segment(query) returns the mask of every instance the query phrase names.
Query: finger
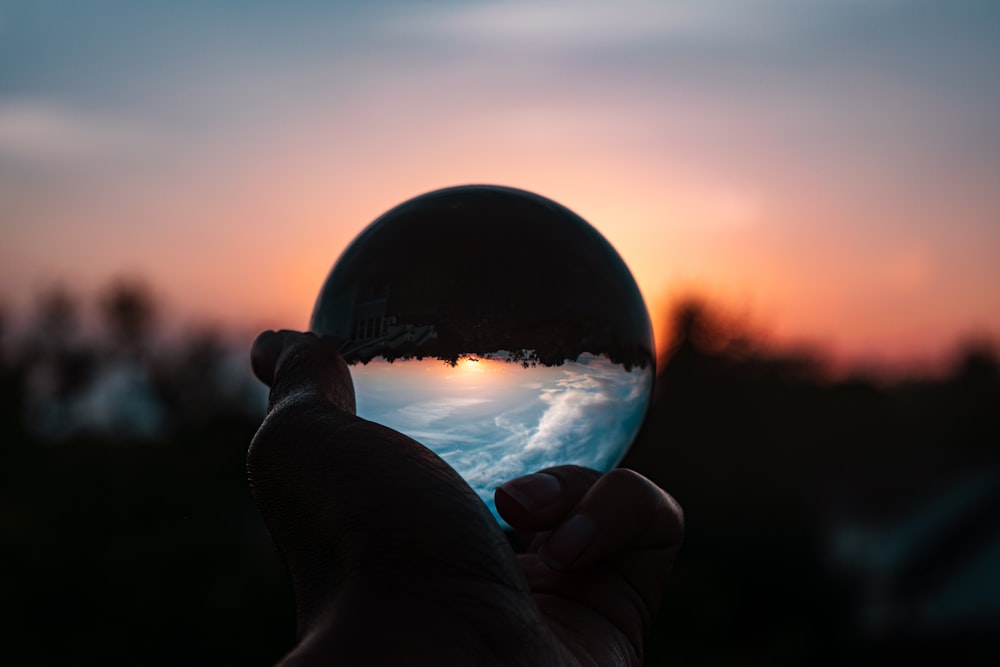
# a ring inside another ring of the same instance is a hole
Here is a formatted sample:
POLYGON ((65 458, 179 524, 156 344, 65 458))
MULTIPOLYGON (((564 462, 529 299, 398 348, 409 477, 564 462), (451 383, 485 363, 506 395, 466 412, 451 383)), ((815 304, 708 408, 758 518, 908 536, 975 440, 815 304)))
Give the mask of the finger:
MULTIPOLYGON (((562 571, 569 577, 582 576, 590 583, 574 590, 582 603, 602 608, 607 617, 621 619, 623 627, 640 618, 638 627, 647 628, 657 609, 664 582, 679 548, 683 533, 683 514, 678 504, 667 494, 646 478, 630 470, 615 470, 601 477, 595 471, 569 466, 548 470, 509 482, 496 491, 496 504, 502 515, 515 529, 548 531, 538 533, 530 548, 550 571, 539 579, 528 578, 535 590, 542 591, 538 584, 552 583, 551 570, 562 571), (614 581, 626 583, 634 595, 621 595, 614 581), (558 490, 553 490, 553 479, 559 481, 558 490), (605 578, 614 572, 614 579, 605 578)), ((557 594, 567 596, 569 590, 564 588, 557 594)))
POLYGON ((549 566, 562 571, 577 571, 629 551, 648 550, 676 551, 683 537, 683 511, 672 497, 640 474, 626 469, 616 469, 605 475, 588 490, 569 514, 552 533, 540 549, 540 554, 549 566))
POLYGON ((274 382, 274 375, 279 357, 284 345, 284 337, 278 332, 269 330, 260 333, 253 342, 251 349, 251 368, 259 380, 268 386, 274 382))
POLYGON ((350 374, 346 364, 335 348, 313 334, 283 330, 262 332, 254 342, 251 351, 251 365, 256 376, 271 388, 269 403, 269 411, 280 401, 298 396, 319 394, 342 410, 355 414, 355 398, 350 374))
POLYGON ((514 479, 497 488, 494 498, 498 512, 516 531, 535 532, 556 528, 602 474, 594 470, 574 465, 567 465, 544 469, 539 472, 514 479))

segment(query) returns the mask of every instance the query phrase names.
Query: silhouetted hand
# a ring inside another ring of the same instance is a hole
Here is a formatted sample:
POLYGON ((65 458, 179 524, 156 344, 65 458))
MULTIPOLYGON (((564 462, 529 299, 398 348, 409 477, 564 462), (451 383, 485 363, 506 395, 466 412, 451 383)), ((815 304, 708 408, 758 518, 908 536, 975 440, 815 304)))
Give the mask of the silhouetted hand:
POLYGON ((255 374, 271 387, 267 417, 252 442, 248 457, 249 475, 255 498, 292 579, 297 607, 300 643, 282 664, 404 665, 640 665, 643 636, 655 613, 661 588, 682 540, 682 511, 668 495, 636 472, 619 469, 605 475, 574 466, 559 467, 513 480, 496 491, 496 505, 502 516, 531 542, 525 554, 516 555, 489 511, 460 476, 437 456, 409 437, 355 416, 353 388, 348 368, 334 349, 310 334, 265 332, 254 342, 252 361, 255 374))

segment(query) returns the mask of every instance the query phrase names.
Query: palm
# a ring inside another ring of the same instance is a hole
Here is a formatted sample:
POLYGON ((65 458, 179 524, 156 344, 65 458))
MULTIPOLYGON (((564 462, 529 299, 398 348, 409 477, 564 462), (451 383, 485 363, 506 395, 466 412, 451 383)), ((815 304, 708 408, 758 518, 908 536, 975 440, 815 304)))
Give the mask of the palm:
POLYGON ((618 596, 624 584, 620 577, 603 569, 571 574, 554 572, 546 566, 536 554, 523 554, 519 557, 538 608, 556 639, 582 664, 605 665, 609 664, 640 665, 642 660, 641 645, 634 635, 635 629, 641 633, 645 623, 640 618, 626 619, 626 632, 615 621, 620 615, 608 607, 608 600, 618 596))

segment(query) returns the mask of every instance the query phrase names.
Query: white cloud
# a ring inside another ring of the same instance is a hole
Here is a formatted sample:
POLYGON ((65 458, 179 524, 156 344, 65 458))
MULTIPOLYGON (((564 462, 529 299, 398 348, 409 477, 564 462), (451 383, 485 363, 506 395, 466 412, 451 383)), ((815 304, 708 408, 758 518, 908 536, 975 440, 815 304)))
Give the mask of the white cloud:
POLYGON ((426 428, 433 423, 450 418, 457 412, 463 409, 489 402, 488 399, 469 397, 450 397, 410 404, 399 409, 396 416, 404 423, 408 424, 414 431, 426 428))
POLYGON ((150 149, 154 144, 152 134, 131 121, 67 108, 49 103, 27 100, 0 102, 0 159, 6 158, 46 164, 110 158, 138 153, 150 149))
POLYGON ((614 399, 606 390, 606 379, 575 373, 568 373, 566 378, 542 392, 540 398, 548 407, 538 424, 537 429, 525 445, 525 451, 549 450, 562 444, 595 418, 598 412, 606 408, 614 399))
POLYGON ((567 364, 561 368, 563 376, 547 383, 534 400, 542 411, 523 411, 515 415, 506 412, 495 419, 495 424, 510 435, 491 446, 453 455, 451 462, 486 499, 495 487, 507 480, 542 468, 569 463, 602 469, 614 464, 640 425, 652 379, 651 371, 637 369, 627 374, 618 366, 602 358, 589 358, 582 364, 567 364))
POLYGON ((496 0, 457 8, 449 7, 435 14, 421 8, 421 13, 401 14, 397 20, 388 24, 390 29, 417 36, 435 36, 476 45, 510 45, 555 48, 599 46, 613 44, 629 44, 649 39, 682 38, 721 40, 766 38, 787 25, 787 16, 796 6, 786 0, 767 0, 733 3, 649 0, 630 0, 614 3, 598 0, 496 0))

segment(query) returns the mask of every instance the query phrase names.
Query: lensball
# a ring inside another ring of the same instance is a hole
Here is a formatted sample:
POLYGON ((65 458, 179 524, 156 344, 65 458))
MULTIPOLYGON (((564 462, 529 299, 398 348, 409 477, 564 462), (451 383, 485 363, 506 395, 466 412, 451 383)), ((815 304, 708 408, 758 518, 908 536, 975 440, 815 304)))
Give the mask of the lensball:
POLYGON ((643 421, 651 397, 654 378, 654 347, 649 317, 639 290, 625 263, 600 233, 572 211, 539 195, 508 187, 473 185, 438 190, 411 199, 385 213, 358 235, 337 261, 321 289, 309 326, 315 334, 334 340, 350 367, 356 394, 358 415, 402 432, 436 452, 469 483, 499 520, 493 501, 494 488, 513 478, 555 465, 576 464, 607 472, 624 457, 643 421))

